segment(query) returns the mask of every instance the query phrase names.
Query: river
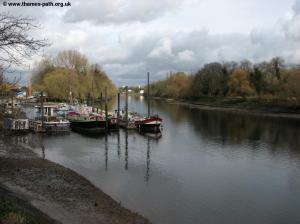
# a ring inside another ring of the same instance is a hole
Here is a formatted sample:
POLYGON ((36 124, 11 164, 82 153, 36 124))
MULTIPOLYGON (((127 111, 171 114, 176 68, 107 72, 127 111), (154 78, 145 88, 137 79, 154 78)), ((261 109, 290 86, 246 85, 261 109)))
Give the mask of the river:
MULTIPOLYGON (((155 99, 151 103, 153 112, 159 114, 163 119, 162 137, 145 136, 135 132, 122 130, 108 135, 95 138, 84 136, 76 133, 60 136, 42 136, 30 135, 16 138, 16 140, 31 145, 35 151, 45 158, 63 165, 81 174, 106 193, 125 206, 141 214, 149 219, 155 224, 176 224, 241 223, 245 224, 261 223, 265 224, 286 223, 300 223, 300 123, 294 120, 259 117, 229 112, 213 111, 206 111, 174 103, 168 103, 155 99)), ((145 100, 141 97, 137 98, 132 97, 128 100, 130 109, 143 113, 147 111, 145 100)))

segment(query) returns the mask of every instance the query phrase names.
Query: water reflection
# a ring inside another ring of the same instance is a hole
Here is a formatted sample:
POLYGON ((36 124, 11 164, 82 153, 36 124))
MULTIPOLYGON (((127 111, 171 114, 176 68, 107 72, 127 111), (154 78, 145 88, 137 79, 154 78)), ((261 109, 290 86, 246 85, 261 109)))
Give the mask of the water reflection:
POLYGON ((157 141, 162 137, 162 133, 161 132, 153 133, 142 132, 138 133, 140 134, 147 137, 149 139, 157 140, 157 141))
POLYGON ((224 146, 247 144, 252 144, 253 149, 257 148, 258 144, 266 144, 274 152, 279 150, 286 149, 298 155, 300 154, 300 123, 298 120, 290 119, 282 119, 263 116, 263 114, 259 115, 253 115, 243 114, 236 112, 210 111, 202 110, 189 106, 184 106, 176 103, 172 104, 166 103, 164 101, 156 100, 151 103, 155 109, 168 115, 167 119, 171 120, 176 129, 181 125, 188 123, 193 130, 195 134, 204 139, 215 141, 224 146))
POLYGON ((105 136, 105 168, 106 172, 108 168, 108 136, 106 135, 108 135, 106 131, 105 136))
POLYGON ((147 183, 150 179, 150 160, 151 162, 150 157, 150 140, 148 136, 147 138, 147 154, 146 165, 146 169, 145 180, 147 183))
POLYGON ((27 135, 18 135, 14 136, 4 136, 3 139, 6 144, 13 145, 24 145, 22 144, 28 145, 29 139, 27 135))
POLYGON ((44 160, 46 156, 45 152, 45 148, 43 144, 42 145, 41 147, 42 151, 42 157, 44 160))
MULTIPOLYGON (((130 131, 125 130, 116 133, 112 133, 112 136, 107 133, 104 137, 104 159, 105 157, 104 166, 105 166, 104 170, 107 171, 109 170, 109 156, 113 156, 113 154, 109 152, 112 148, 111 147, 115 148, 115 145, 117 149, 117 156, 120 161, 122 148, 121 139, 121 133, 123 133, 124 139, 124 160, 125 164, 123 167, 124 170, 127 171, 129 170, 129 149, 130 147, 129 142, 129 137, 132 137, 133 143, 136 138, 136 134, 138 134, 138 133, 130 131), (116 145, 114 144, 109 142, 109 137, 118 139, 116 145)), ((162 135, 161 133, 155 133, 149 135, 145 133, 140 133, 144 138, 146 143, 145 152, 145 167, 146 167, 145 171, 144 180, 149 183, 150 177, 150 173, 151 151, 151 141, 153 141, 158 142, 162 135)))
POLYGON ((27 134, 25 135, 15 135, 5 136, 3 139, 3 140, 6 145, 13 146, 19 146, 27 148, 28 150, 32 150, 38 156, 43 159, 45 159, 46 155, 46 150, 43 141, 43 135, 37 134, 27 134))
POLYGON ((224 146, 229 145, 238 145, 248 143, 252 144, 254 150, 257 144, 263 143, 269 145, 269 148, 274 151, 281 150, 283 147, 299 154, 300 146, 300 123, 294 120, 282 119, 284 120, 264 117, 241 115, 230 113, 215 112, 213 113, 206 111, 199 112, 194 109, 189 115, 191 123, 195 132, 207 139, 217 138, 219 143, 224 146))
POLYGON ((117 134, 117 151, 118 157, 120 160, 121 156, 121 150, 120 135, 120 131, 118 131, 117 134))
POLYGON ((125 130, 125 170, 128 170, 128 130, 125 130))

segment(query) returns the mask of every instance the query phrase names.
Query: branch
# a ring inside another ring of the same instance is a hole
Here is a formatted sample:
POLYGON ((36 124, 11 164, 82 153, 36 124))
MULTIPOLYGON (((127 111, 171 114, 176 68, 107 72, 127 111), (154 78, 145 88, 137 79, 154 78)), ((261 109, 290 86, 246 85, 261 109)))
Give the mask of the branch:
POLYGON ((0 62, 19 65, 22 64, 22 59, 26 58, 30 58, 33 54, 37 53, 40 49, 44 47, 49 46, 49 44, 46 39, 35 39, 29 36, 27 33, 35 29, 40 29, 40 26, 36 24, 32 18, 19 16, 19 17, 12 16, 9 14, 0 14, 0 62))

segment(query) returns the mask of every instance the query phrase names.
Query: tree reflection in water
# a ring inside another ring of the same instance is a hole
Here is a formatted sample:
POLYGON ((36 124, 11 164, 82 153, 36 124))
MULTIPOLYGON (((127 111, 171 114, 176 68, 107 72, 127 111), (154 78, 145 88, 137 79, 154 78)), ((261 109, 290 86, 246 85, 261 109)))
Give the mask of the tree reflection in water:
POLYGON ((294 153, 300 156, 300 121, 294 119, 270 117, 265 116, 262 114, 255 115, 236 112, 232 112, 212 110, 203 110, 190 106, 185 106, 174 103, 175 104, 166 103, 161 100, 156 100, 151 104, 159 111, 168 115, 168 118, 178 127, 184 123, 188 123, 195 132, 196 135, 200 135, 202 139, 213 139, 224 146, 228 145, 231 146, 243 144, 251 144, 253 149, 257 148, 255 144, 264 144, 268 145, 268 148, 274 152, 284 149, 294 153))

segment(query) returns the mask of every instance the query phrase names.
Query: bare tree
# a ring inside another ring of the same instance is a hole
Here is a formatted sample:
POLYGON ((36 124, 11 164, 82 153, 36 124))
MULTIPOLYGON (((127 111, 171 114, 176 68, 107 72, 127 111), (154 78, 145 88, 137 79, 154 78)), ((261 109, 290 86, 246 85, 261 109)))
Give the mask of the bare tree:
POLYGON ((13 64, 18 65, 22 64, 23 58, 28 58, 42 48, 48 45, 47 41, 44 39, 36 39, 32 37, 28 34, 29 31, 41 28, 36 24, 34 19, 27 17, 17 16, 13 16, 9 14, 0 14, 0 63, 4 63, 4 64, 9 66, 13 64))

